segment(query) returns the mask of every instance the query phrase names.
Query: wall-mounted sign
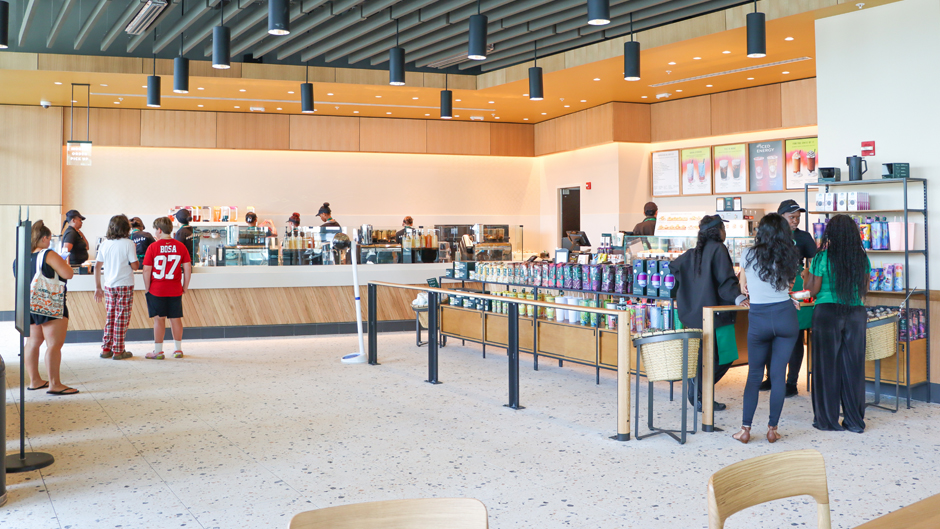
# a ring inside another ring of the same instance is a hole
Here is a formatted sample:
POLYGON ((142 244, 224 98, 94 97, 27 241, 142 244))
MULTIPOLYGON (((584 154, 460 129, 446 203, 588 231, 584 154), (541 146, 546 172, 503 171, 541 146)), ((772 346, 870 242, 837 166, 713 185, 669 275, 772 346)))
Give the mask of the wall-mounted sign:
POLYGON ((712 193, 711 162, 711 147, 701 147, 697 148, 683 149, 681 152, 681 162, 680 164, 683 195, 707 195, 712 193))
POLYGON ((818 179, 816 169, 818 165, 818 138, 805 138, 801 139, 785 140, 787 165, 786 169, 787 181, 787 189, 803 189, 806 183, 816 183, 818 179))
POLYGON ((747 191, 747 144, 734 144, 732 145, 721 145, 713 147, 714 171, 714 186, 716 194, 733 193, 742 193, 747 191))
POLYGON ((91 166, 92 142, 88 141, 68 141, 66 153, 67 165, 86 166, 91 166))
POLYGON ((774 191, 784 191, 785 160, 783 142, 778 140, 765 142, 749 143, 749 149, 750 169, 749 188, 751 192, 774 191))
POLYGON ((676 196, 680 194, 679 171, 680 173, 679 160, 679 150, 667 151, 653 152, 651 161, 652 183, 652 192, 653 196, 676 196))

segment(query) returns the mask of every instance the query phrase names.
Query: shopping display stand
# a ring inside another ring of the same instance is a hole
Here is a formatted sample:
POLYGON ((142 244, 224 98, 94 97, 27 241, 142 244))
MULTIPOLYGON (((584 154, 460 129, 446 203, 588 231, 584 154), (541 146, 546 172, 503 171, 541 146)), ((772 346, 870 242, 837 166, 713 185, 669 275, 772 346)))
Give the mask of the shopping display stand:
MULTIPOLYGON (((887 179, 808 183, 804 186, 804 200, 807 205, 811 204, 809 197, 810 187, 818 191, 829 192, 831 188, 850 189, 854 186, 875 186, 880 189, 889 186, 900 186, 902 190, 903 207, 896 209, 884 209, 857 211, 848 211, 808 210, 804 222, 806 231, 812 233, 809 215, 823 215, 828 216, 837 214, 858 215, 883 215, 894 214, 903 215, 904 250, 866 250, 869 256, 877 255, 904 254, 904 291, 890 293, 875 291, 869 293, 875 295, 895 294, 904 296, 906 300, 912 297, 923 296, 924 301, 926 338, 925 337, 924 371, 922 375, 918 372, 916 381, 912 381, 911 362, 912 353, 911 346, 912 342, 910 328, 901 343, 903 356, 894 361, 904 361, 904 384, 906 392, 907 407, 911 409, 912 388, 926 383, 926 401, 931 402, 930 365, 930 306, 927 180, 922 178, 885 178, 887 179), (921 215, 923 219, 923 249, 919 250, 909 247, 909 223, 911 215, 921 215), (911 258, 923 254, 924 288, 920 289, 911 286, 911 258), (912 184, 922 186, 923 195, 922 206, 913 208, 909 203, 909 191, 917 191, 916 186, 911 190, 912 184)), ((910 310, 908 310, 908 321, 911 322, 910 310)), ((877 375, 880 382, 880 368, 877 375)), ((909 309, 909 303, 903 303, 909 309)))
POLYGON ((33 276, 31 266, 31 232, 32 224, 29 219, 28 208, 26 221, 22 219, 22 209, 20 209, 20 217, 17 226, 15 315, 15 327, 19 334, 20 378, 20 449, 18 453, 7 455, 5 459, 5 472, 10 473, 26 472, 40 469, 50 466, 54 461, 54 457, 50 454, 42 452, 25 452, 25 387, 25 339, 29 337, 30 327, 29 305, 30 293, 30 283, 33 276))

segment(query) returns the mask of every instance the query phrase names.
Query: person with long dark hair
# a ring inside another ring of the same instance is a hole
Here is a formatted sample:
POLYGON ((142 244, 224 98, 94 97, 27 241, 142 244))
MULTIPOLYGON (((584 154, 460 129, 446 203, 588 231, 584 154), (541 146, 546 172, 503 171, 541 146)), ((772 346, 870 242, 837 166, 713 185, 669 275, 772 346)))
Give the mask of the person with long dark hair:
MULTIPOLYGON (((724 243, 726 236, 723 219, 716 215, 703 217, 699 224, 699 230, 696 247, 686 252, 670 264, 670 270, 676 278, 677 310, 679 319, 686 328, 701 328, 703 321, 703 308, 707 306, 746 304, 746 298, 742 293, 730 254, 724 243)), ((734 312, 719 312, 714 316, 715 336, 714 383, 718 382, 729 369, 736 356, 727 356, 727 347, 722 347, 718 337, 720 329, 724 328, 733 337, 734 312)), ((701 412, 702 384, 702 356, 700 350, 697 380, 697 399, 695 399, 690 385, 689 399, 701 412)), ((727 407, 724 403, 714 402, 714 410, 721 411, 727 407)))
POLYGON ((864 432, 865 389, 864 370, 866 342, 866 311, 862 303, 869 286, 871 264, 863 248, 858 226, 848 215, 836 215, 830 219, 821 240, 820 251, 813 260, 805 287, 816 297, 812 329, 812 398, 814 414, 813 426, 820 430, 840 431, 844 429, 857 433, 864 432), (844 418, 841 427, 839 423, 840 404, 844 418))
POLYGON ((799 332, 799 323, 797 317, 797 304, 790 300, 789 291, 799 269, 799 256, 793 241, 789 223, 782 215, 772 213, 763 217, 759 224, 753 246, 745 250, 742 256, 742 288, 748 293, 750 304, 748 337, 748 374, 744 395, 742 429, 732 437, 745 444, 749 441, 752 422, 756 410, 764 367, 769 364, 769 377, 771 381, 770 413, 767 436, 769 442, 774 443, 780 438, 777 429, 784 402, 786 369, 799 332))

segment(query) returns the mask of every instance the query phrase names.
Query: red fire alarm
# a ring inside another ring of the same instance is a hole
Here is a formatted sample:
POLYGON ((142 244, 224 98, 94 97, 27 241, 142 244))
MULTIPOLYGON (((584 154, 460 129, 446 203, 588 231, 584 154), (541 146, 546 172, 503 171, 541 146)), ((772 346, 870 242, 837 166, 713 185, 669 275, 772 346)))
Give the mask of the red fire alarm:
POLYGON ((861 144, 861 154, 864 158, 864 156, 875 156, 875 141, 862 141, 861 144))
POLYGON ((586 182, 585 188, 586 190, 590 190, 591 188, 591 182, 586 182))

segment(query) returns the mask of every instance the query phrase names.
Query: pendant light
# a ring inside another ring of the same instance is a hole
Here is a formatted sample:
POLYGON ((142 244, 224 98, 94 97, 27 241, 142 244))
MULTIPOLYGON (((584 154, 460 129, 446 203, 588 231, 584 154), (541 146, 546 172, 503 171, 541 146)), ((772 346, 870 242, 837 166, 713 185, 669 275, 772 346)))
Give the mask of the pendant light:
MULTIPOLYGON (((183 34, 181 31, 180 38, 180 50, 179 55, 174 60, 174 77, 173 81, 174 85, 173 92, 184 94, 189 92, 189 60, 183 56, 183 34)), ((185 0, 181 1, 181 16, 185 14, 185 0)))
POLYGON ((305 82, 301 84, 301 97, 302 113, 315 113, 314 105, 313 88, 312 83, 309 83, 309 66, 305 64, 305 82))
POLYGON ((395 86, 403 86, 406 84, 405 79, 405 50, 398 45, 398 22, 396 19, 396 47, 389 49, 389 84, 395 86))
MULTIPOLYGON (((156 60, 155 51, 154 49, 153 58, 153 75, 147 77, 147 106, 153 108, 159 108, 161 105, 161 78, 156 75, 156 60)), ((156 39, 156 32, 154 32, 154 42, 156 39)))
POLYGON ((475 60, 486 60, 487 56, 487 31, 488 17, 481 14, 481 1, 477 1, 478 14, 470 16, 469 25, 469 36, 468 59, 475 60))
POLYGON ((605 25, 610 23, 610 4, 609 0, 587 0, 588 18, 588 25, 605 25))
POLYGON ((537 46, 535 50, 534 66, 529 68, 528 72, 529 76, 529 101, 540 101, 544 99, 543 91, 542 68, 537 66, 537 46))
POLYGON ((633 16, 631 12, 630 26, 631 40, 624 43, 624 79, 627 81, 640 81, 640 43, 634 40, 633 23, 633 16))
POLYGON ((754 12, 747 14, 746 18, 747 32, 747 58, 762 58, 766 56, 766 43, 765 14, 757 11, 757 1, 755 0, 754 7, 754 12))
POLYGON ((0 1, 0 49, 7 49, 9 46, 9 3, 4 0, 0 1))
POLYGON ((268 0, 268 34, 278 36, 288 35, 290 31, 289 0, 268 0))
POLYGON ((228 69, 231 67, 230 62, 230 28, 224 26, 224 1, 220 1, 219 5, 220 15, 220 26, 213 27, 213 36, 212 67, 216 69, 228 69))
POLYGON ((453 119, 452 96, 452 92, 448 89, 447 82, 447 78, 445 73, 445 89, 441 91, 440 116, 441 119, 453 119))

